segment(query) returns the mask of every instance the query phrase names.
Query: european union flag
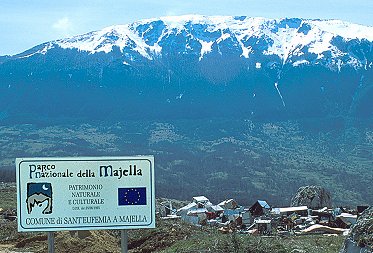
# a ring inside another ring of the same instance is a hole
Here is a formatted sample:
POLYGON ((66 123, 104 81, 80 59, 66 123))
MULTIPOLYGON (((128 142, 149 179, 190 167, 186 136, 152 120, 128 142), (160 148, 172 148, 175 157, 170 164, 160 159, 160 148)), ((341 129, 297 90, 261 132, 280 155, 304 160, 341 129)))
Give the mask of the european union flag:
POLYGON ((146 205, 146 188, 144 187, 140 187, 136 188, 118 188, 118 204, 119 206, 128 205, 146 205))

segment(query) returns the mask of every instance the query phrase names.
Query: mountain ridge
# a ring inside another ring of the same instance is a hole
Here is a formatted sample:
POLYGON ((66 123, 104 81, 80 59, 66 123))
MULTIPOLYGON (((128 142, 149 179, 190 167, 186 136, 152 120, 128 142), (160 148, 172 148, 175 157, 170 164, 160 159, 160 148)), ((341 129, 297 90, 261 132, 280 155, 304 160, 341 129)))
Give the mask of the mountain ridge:
MULTIPOLYGON (((290 48, 311 43, 313 52, 319 55, 331 46, 326 43, 334 37, 339 36, 348 41, 355 39, 362 40, 373 41, 373 27, 365 26, 346 22, 339 20, 330 20, 308 19, 293 18, 271 19, 258 17, 254 18, 248 17, 185 15, 183 16, 174 16, 162 17, 158 19, 148 19, 137 21, 131 24, 109 26, 100 30, 44 43, 45 47, 29 55, 21 56, 22 58, 29 57, 36 53, 44 54, 50 49, 56 46, 66 49, 75 49, 92 53, 103 52, 107 53, 113 51, 113 46, 118 46, 123 53, 124 48, 129 46, 128 42, 135 42, 136 46, 136 51, 148 59, 152 59, 147 50, 155 54, 161 54, 162 48, 158 43, 163 37, 169 35, 174 28, 179 32, 188 31, 187 26, 196 24, 205 25, 208 32, 213 32, 226 29, 233 31, 226 33, 222 32, 221 36, 214 40, 218 43, 232 36, 239 42, 242 50, 241 57, 249 58, 250 50, 250 46, 243 45, 242 41, 245 37, 268 36, 272 40, 275 45, 267 50, 264 54, 273 55, 277 55, 285 61, 289 53, 286 45, 283 49, 284 43, 291 44, 290 48), (163 26, 166 32, 160 33, 158 39, 155 43, 144 37, 149 29, 152 29, 155 23, 163 26), (306 34, 313 30, 314 35, 309 38, 297 36, 299 32, 306 34), (141 31, 141 27, 146 25, 150 26, 145 31, 141 31), (279 29, 284 29, 280 32, 290 31, 284 35, 279 33, 279 29), (277 36, 278 41, 275 41, 273 34, 277 36), (317 35, 321 41, 316 41, 317 35), (292 42, 295 38, 296 42, 292 42), (298 29, 293 31, 294 28, 298 29)), ((211 37, 206 41, 199 38, 195 38, 201 44, 200 61, 204 55, 211 51, 211 37)))
POLYGON ((127 25, 111 26, 98 31, 44 43, 15 56, 0 58, 0 88, 3 101, 0 111, 7 115, 25 113, 52 115, 73 115, 90 117, 98 114, 127 116, 139 114, 146 110, 147 116, 163 117, 184 115, 194 117, 199 115, 214 116, 237 114, 244 117, 283 117, 336 116, 372 116, 370 109, 373 104, 369 98, 373 93, 373 28, 337 20, 279 19, 221 16, 193 16, 169 17, 139 21, 127 25), (25 93, 35 95, 31 100, 25 93), (62 108, 57 104, 71 104, 62 108), (137 110, 129 111, 129 104, 137 110), (112 101, 109 105, 102 101, 112 101), (77 102, 74 98, 82 100, 77 102))

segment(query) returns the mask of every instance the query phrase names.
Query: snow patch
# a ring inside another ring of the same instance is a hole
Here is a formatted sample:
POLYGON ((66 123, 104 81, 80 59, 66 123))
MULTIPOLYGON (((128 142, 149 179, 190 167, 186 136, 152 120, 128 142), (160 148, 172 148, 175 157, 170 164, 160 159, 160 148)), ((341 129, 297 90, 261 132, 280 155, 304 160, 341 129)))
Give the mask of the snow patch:
POLYGON ((100 52, 108 53, 111 52, 114 46, 119 47, 120 50, 122 50, 126 47, 133 47, 132 49, 137 52, 145 58, 152 59, 147 52, 147 50, 149 47, 142 38, 137 35, 134 31, 130 29, 129 25, 120 25, 104 28, 103 30, 94 32, 80 36, 77 36, 66 39, 58 40, 56 42, 61 48, 68 49, 76 49, 80 51, 86 51, 92 54, 100 52))
POLYGON ((338 73, 339 71, 340 73, 341 69, 343 63, 341 59, 338 59, 337 65, 338 69, 338 73))
POLYGON ((335 47, 330 44, 330 43, 334 35, 329 33, 322 33, 320 36, 314 37, 317 38, 316 41, 313 41, 310 46, 309 48, 309 52, 314 53, 320 56, 322 53, 331 49, 335 47))
POLYGON ((319 27, 321 30, 325 31, 334 35, 338 35, 344 38, 349 39, 366 39, 372 42, 373 42, 373 27, 360 25, 347 22, 339 20, 311 20, 313 21, 308 21, 315 26, 319 27))
POLYGON ((281 99, 283 106, 286 107, 283 97, 278 87, 278 83, 276 81, 274 85, 281 99))
POLYGON ((48 50, 52 49, 54 47, 52 43, 50 41, 43 49, 39 50, 28 55, 22 56, 17 58, 23 59, 21 58, 28 58, 36 54, 40 54, 44 55, 46 54, 48 50))
POLYGON ((309 61, 305 60, 300 60, 298 61, 297 61, 292 64, 294 67, 298 67, 300 65, 306 64, 304 65, 311 63, 309 61))
POLYGON ((212 51, 212 46, 214 42, 213 41, 209 42, 206 42, 202 40, 199 40, 200 43, 202 47, 201 50, 200 54, 199 61, 201 61, 204 55, 212 51))
POLYGON ((224 33, 220 38, 216 40, 217 44, 218 44, 227 39, 231 37, 231 35, 227 33, 224 33))
POLYGON ((241 43, 242 54, 240 55, 248 59, 249 57, 249 55, 252 51, 251 47, 247 48, 241 43))

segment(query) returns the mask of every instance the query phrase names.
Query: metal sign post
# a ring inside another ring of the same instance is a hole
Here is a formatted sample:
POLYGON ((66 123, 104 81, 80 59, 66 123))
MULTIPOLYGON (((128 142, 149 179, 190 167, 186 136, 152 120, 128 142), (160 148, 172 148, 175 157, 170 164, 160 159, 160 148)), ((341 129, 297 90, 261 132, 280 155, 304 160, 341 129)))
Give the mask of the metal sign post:
POLYGON ((128 253, 128 235, 126 230, 121 230, 121 253, 128 253))
POLYGON ((52 253, 56 252, 54 250, 54 232, 48 232, 48 253, 52 253))

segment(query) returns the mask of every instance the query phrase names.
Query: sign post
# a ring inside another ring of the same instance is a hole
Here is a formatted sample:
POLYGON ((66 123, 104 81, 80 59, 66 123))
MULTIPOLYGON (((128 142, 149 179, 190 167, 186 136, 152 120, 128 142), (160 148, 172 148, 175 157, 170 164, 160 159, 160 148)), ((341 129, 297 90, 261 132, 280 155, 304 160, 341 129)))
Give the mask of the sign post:
POLYGON ((128 253, 128 235, 126 230, 121 230, 121 253, 128 253))
MULTIPOLYGON (((122 230, 122 242, 127 241, 126 229, 155 228, 155 222, 154 160, 154 156, 135 156, 131 157, 97 157, 75 158, 16 158, 17 196, 17 209, 18 231, 25 232, 43 231, 48 232, 67 230, 89 230, 118 229, 122 230)), ((49 233, 49 243, 53 242, 53 233, 49 233)), ((127 244, 121 246, 127 248, 127 244)))
POLYGON ((54 253, 54 232, 48 232, 48 253, 54 253))

